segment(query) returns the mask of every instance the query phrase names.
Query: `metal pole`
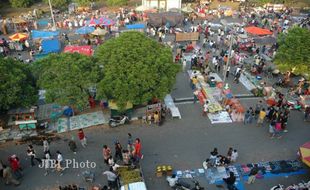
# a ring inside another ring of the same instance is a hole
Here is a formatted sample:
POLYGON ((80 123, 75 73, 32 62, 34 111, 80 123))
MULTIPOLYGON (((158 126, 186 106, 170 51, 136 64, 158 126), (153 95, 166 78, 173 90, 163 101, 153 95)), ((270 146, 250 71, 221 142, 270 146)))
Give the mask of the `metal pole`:
POLYGON ((230 60, 232 48, 233 38, 233 34, 231 34, 230 39, 229 53, 228 56, 227 63, 224 68, 223 71, 224 69, 224 74, 223 72, 224 77, 223 81, 224 83, 226 79, 226 75, 227 69, 228 69, 230 64, 230 60))
POLYGON ((49 1, 49 5, 51 13, 52 20, 53 24, 53 28, 51 29, 56 30, 56 25, 54 16, 52 7, 51 0, 47 0, 49 1))

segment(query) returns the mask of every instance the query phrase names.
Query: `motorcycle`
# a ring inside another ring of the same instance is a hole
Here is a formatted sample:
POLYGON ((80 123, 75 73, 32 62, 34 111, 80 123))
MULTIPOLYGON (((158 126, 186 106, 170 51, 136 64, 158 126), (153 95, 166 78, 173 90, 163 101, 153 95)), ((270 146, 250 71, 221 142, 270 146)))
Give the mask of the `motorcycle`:
POLYGON ((299 101, 288 100, 287 102, 287 106, 288 106, 290 110, 296 110, 301 111, 302 106, 301 105, 299 101))
POLYGON ((175 176, 171 176, 173 177, 167 177, 167 180, 170 186, 171 187, 175 190, 204 190, 204 187, 201 187, 198 181, 194 180, 192 181, 194 184, 193 188, 192 185, 186 182, 181 180, 175 176))
POLYGON ((110 118, 109 122, 109 126, 113 128, 118 126, 120 125, 127 124, 129 122, 129 118, 128 117, 124 115, 125 116, 115 116, 110 118))

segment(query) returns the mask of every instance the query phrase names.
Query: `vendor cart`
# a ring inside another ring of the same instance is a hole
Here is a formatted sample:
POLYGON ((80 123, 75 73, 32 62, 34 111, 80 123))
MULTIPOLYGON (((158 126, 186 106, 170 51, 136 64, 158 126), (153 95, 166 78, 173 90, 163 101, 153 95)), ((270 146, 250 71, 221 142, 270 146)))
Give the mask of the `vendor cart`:
POLYGON ((144 176, 143 175, 142 170, 139 166, 139 168, 133 168, 126 166, 122 166, 118 168, 117 167, 117 172, 120 177, 119 178, 121 186, 120 190, 147 190, 144 180, 144 176))

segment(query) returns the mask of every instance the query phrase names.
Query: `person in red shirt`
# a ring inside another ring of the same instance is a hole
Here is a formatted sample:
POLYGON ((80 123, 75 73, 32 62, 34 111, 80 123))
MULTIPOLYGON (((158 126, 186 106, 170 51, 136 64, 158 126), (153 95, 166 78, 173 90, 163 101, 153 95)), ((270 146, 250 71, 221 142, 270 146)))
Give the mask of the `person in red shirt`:
POLYGON ((135 143, 135 147, 134 154, 133 154, 136 161, 136 162, 140 162, 138 161, 143 158, 143 156, 141 152, 141 142, 139 138, 136 138, 135 143))
POLYGON ((20 164, 19 159, 16 155, 13 155, 9 158, 10 166, 12 169, 14 176, 15 174, 16 179, 20 179, 23 176, 21 172, 21 168, 20 164))
POLYGON ((84 133, 82 129, 79 129, 78 136, 79 139, 83 147, 85 148, 87 144, 87 141, 84 133))

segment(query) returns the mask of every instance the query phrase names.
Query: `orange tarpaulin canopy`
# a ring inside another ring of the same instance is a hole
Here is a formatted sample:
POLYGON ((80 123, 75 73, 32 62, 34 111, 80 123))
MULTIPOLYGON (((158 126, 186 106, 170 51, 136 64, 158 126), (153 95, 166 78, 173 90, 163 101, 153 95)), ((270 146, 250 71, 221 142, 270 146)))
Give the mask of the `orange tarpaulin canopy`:
POLYGON ((250 27, 246 27, 245 30, 249 33, 255 35, 271 35, 273 34, 270 30, 257 27, 251 26, 250 27))
POLYGON ((77 52, 77 53, 85 55, 90 56, 93 54, 93 51, 91 46, 66 46, 64 50, 64 52, 67 52, 72 53, 77 52))
POLYGON ((9 39, 13 41, 17 41, 24 40, 28 38, 28 35, 24 33, 17 33, 11 36, 9 36, 9 39))

